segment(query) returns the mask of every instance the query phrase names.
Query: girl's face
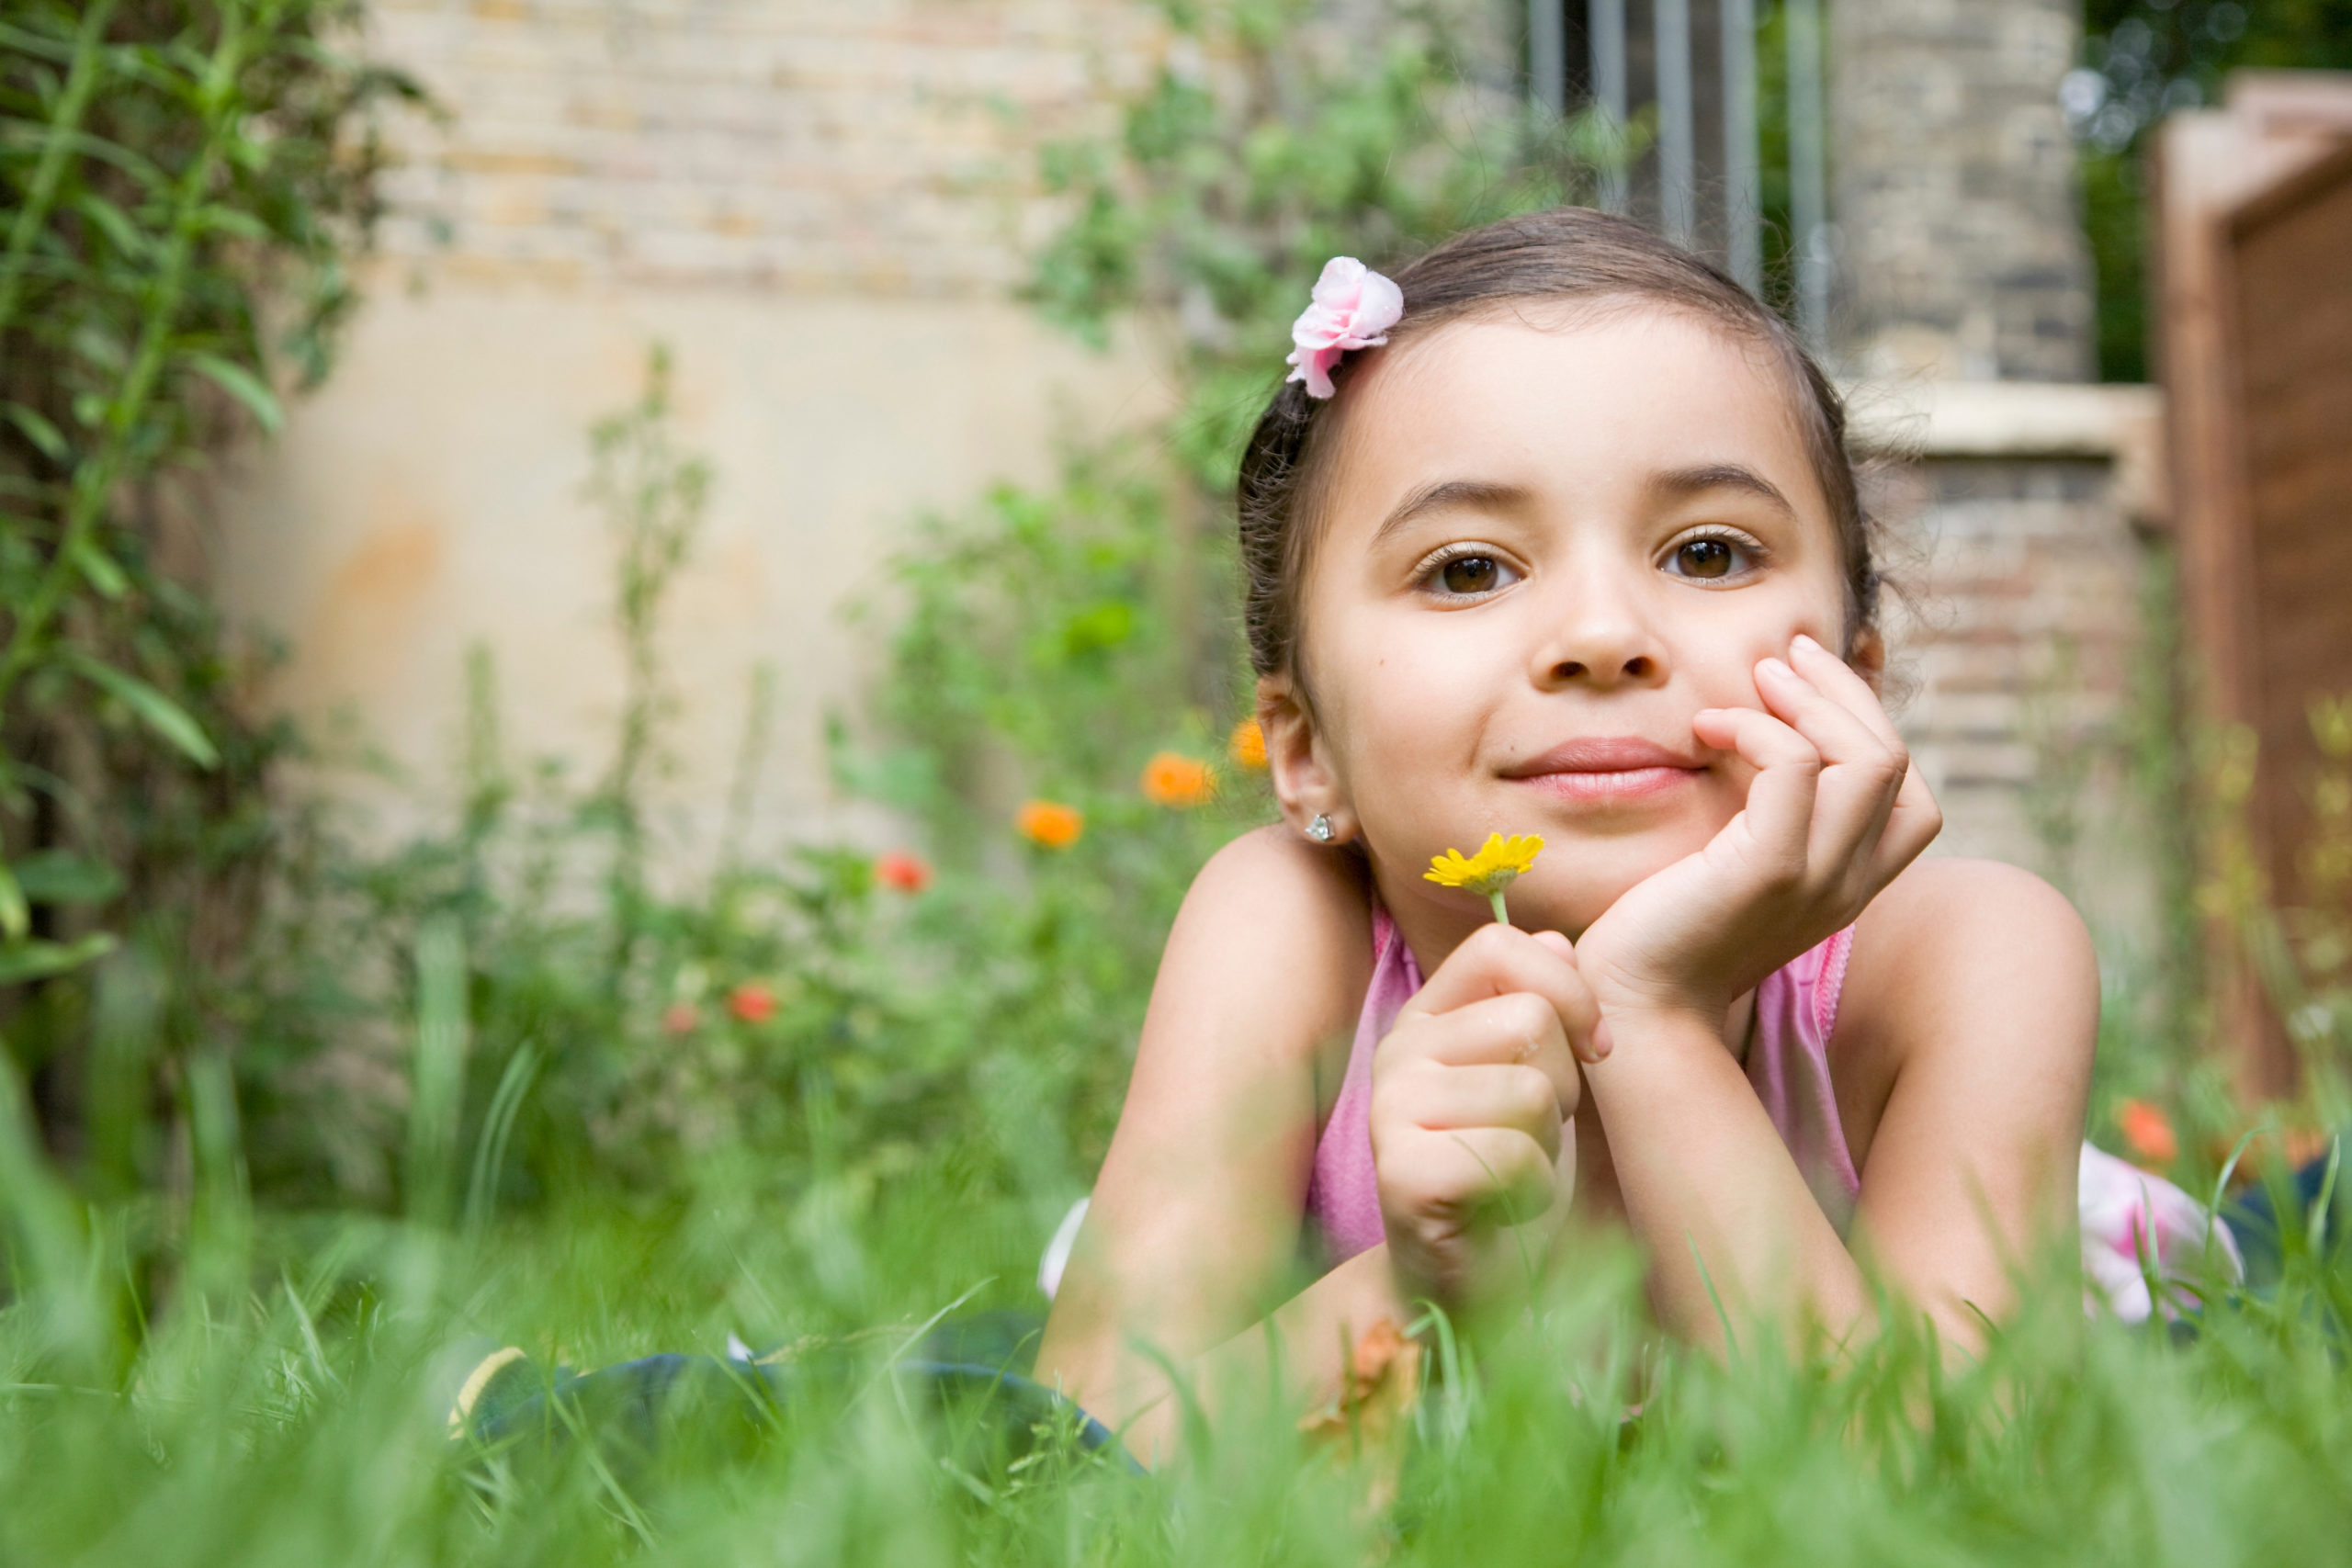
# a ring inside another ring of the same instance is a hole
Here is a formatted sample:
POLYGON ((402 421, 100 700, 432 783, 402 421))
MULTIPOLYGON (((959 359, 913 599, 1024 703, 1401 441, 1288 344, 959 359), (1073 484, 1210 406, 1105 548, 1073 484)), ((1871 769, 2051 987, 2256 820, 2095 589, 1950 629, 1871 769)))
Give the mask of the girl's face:
POLYGON ((1763 349, 1679 312, 1635 307, 1550 322, 1514 317, 1454 322, 1363 366, 1350 383, 1302 601, 1301 695, 1276 680, 1265 688, 1278 786, 1295 813, 1328 812, 1367 843, 1384 899, 1412 927, 1417 913, 1465 925, 1485 917, 1483 900, 1419 879, 1430 858, 1450 847, 1474 852, 1489 832, 1542 834, 1548 848, 1510 896, 1516 923, 1578 934, 1631 886, 1702 846, 1743 806, 1751 769, 1696 741, 1690 721, 1705 707, 1762 706, 1752 671, 1804 632, 1833 649, 1843 643, 1845 594, 1837 536, 1785 389, 1763 349))

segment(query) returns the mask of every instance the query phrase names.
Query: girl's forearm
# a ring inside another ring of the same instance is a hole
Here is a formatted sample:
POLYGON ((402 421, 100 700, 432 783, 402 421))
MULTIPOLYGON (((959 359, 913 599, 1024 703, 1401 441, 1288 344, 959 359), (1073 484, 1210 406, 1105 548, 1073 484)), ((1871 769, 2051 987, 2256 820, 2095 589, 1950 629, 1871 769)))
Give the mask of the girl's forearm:
POLYGON ((1812 1194, 1739 1066, 1724 1048, 1718 1028, 1696 1014, 1611 1015, 1611 1055, 1584 1072, 1603 1130, 1629 1222, 1645 1247, 1659 1311, 1672 1328, 1694 1341, 1721 1345, 1727 1323, 1735 1335, 1755 1321, 1778 1321, 1794 1332, 1806 1321, 1838 1338, 1866 1313, 1869 1300, 1859 1268, 1812 1194))
POLYGON ((1351 1347, 1373 1325, 1385 1318, 1404 1327, 1410 1309, 1397 1290, 1385 1243, 1346 1261, 1260 1321, 1199 1356, 1164 1361, 1130 1336, 1106 1329, 1093 1336, 1092 1356, 1067 1352, 1049 1337, 1038 1367, 1039 1380, 1055 1383, 1096 1418, 1119 1432, 1127 1450, 1143 1464, 1155 1468, 1176 1453, 1182 1442, 1184 1397, 1194 1399, 1212 1420, 1238 1400, 1271 1394, 1286 1407, 1307 1408, 1331 1398, 1342 1385, 1351 1347), (1180 1395, 1170 1380, 1171 1365, 1185 1392, 1180 1395))

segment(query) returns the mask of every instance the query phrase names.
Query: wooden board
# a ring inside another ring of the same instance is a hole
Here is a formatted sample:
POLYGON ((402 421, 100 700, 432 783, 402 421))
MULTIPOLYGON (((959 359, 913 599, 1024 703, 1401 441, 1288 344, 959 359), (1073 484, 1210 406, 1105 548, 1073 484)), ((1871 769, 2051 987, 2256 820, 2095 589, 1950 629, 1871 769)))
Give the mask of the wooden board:
MULTIPOLYGON (((2309 815, 2303 790, 2319 758, 2305 715, 2313 697, 2352 691, 2352 76, 2288 72, 2235 78, 2223 110, 2174 116, 2158 137, 2154 262, 2161 304, 2156 357, 2165 387, 2185 628, 2192 653, 2192 701, 2202 720, 2247 726, 2259 739, 2260 761, 2247 825, 2253 852, 2278 902, 2295 898, 2309 815)), ((2216 930, 2211 946, 2222 1033, 2242 1093, 2261 1099, 2290 1091, 2297 1078, 2295 1052, 2229 931, 2216 930)))

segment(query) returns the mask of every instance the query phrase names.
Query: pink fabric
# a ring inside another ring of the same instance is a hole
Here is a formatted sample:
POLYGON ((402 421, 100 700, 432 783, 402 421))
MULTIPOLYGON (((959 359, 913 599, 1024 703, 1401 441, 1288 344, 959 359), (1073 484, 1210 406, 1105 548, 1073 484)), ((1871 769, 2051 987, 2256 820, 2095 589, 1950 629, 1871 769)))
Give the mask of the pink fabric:
POLYGON ((1384 908, 1375 900, 1373 910, 1374 964, 1340 1091, 1317 1144, 1305 1212, 1321 1231, 1329 1261, 1334 1265, 1385 1241, 1368 1122, 1372 1062, 1375 1048, 1394 1026, 1400 1010, 1423 984, 1415 958, 1384 908))
MULTIPOLYGON (((1757 987, 1755 1029, 1747 1064, 1747 1077, 1815 1197, 1842 1235, 1850 1221, 1860 1185, 1845 1139, 1828 1072, 1826 1043, 1834 1024, 1853 934, 1849 927, 1770 976, 1757 987)), ((1385 909, 1374 908, 1374 965, 1340 1091, 1316 1146, 1305 1211, 1322 1233, 1329 1260, 1335 1265, 1385 1240, 1368 1122, 1373 1054, 1422 982, 1415 959, 1385 909)))

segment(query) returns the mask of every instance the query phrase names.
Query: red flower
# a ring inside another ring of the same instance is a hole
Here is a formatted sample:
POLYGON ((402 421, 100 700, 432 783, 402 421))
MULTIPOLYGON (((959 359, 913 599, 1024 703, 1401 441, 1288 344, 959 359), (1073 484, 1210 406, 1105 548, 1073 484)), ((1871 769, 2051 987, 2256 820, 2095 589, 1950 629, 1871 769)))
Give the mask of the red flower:
POLYGON ((880 856, 873 863, 876 879, 886 886, 909 894, 919 894, 927 888, 933 878, 933 869, 921 858, 908 852, 890 852, 880 856))
POLYGON ((755 1025, 763 1023, 774 1016, 777 1009, 777 1000, 773 991, 758 982, 747 982, 737 987, 730 992, 728 1001, 729 1010, 734 1017, 744 1023, 755 1025))
POLYGON ((693 1032, 700 1022, 699 1010, 692 1003, 680 1000, 670 1005, 662 1014, 662 1026, 665 1033, 681 1036, 693 1032))

